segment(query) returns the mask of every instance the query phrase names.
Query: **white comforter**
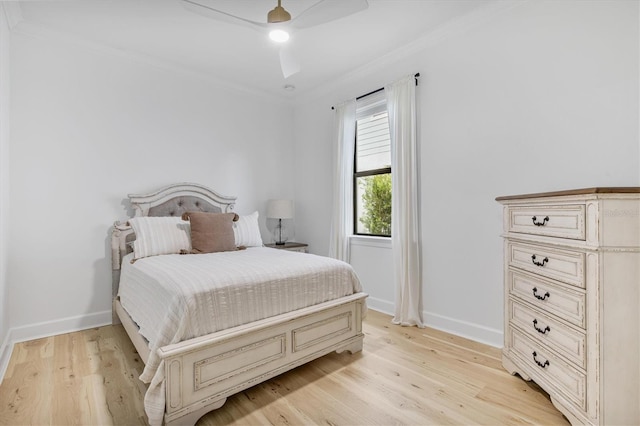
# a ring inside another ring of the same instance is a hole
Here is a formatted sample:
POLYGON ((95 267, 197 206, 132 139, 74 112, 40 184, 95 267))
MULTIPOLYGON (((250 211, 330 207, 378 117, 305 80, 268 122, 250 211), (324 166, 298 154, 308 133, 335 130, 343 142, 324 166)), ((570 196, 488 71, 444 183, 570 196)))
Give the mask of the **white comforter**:
POLYGON ((361 285, 351 266, 331 258, 259 247, 240 251, 191 255, 163 255, 140 259, 131 265, 129 256, 124 258, 121 272, 119 295, 123 307, 140 327, 140 332, 150 343, 150 356, 140 379, 150 385, 145 398, 145 408, 151 424, 161 424, 165 406, 164 368, 155 351, 160 347, 217 331, 313 305, 362 291, 361 285))

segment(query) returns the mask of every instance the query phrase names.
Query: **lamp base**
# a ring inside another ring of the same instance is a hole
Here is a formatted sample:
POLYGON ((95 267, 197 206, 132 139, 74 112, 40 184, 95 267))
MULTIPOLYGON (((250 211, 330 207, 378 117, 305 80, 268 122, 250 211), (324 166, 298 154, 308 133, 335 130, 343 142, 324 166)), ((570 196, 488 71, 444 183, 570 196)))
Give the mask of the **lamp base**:
POLYGON ((285 245, 285 242, 283 241, 279 242, 275 242, 276 245, 285 245))

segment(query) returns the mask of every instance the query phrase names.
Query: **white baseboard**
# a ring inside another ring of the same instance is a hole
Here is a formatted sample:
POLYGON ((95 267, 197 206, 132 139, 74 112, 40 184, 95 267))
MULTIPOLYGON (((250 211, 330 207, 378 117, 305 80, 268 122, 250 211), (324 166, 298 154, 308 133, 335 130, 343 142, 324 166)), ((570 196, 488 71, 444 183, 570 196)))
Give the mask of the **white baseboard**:
POLYGON ((6 337, 0 348, 0 383, 4 376, 15 343, 63 334, 106 325, 112 324, 112 310, 100 312, 32 324, 9 329, 6 337))
POLYGON ((9 330, 0 348, 0 383, 1 383, 5 373, 12 353, 13 347, 13 343, 11 339, 11 330, 9 330))
POLYGON ((367 307, 373 310, 387 314, 393 316, 395 311, 394 304, 385 300, 376 298, 369 296, 366 300, 367 307))
MULTIPOLYGON (((112 324, 112 310, 91 314, 38 323, 9 329, 0 349, 0 383, 4 376, 15 343, 102 326, 112 324)), ((503 331, 429 312, 423 311, 423 318, 425 325, 443 331, 496 347, 503 347, 503 331)), ((367 300, 367 306, 371 309, 390 315, 395 311, 394 303, 381 299, 370 297, 367 300)))
POLYGON ((495 347, 499 348, 503 347, 503 343, 504 339, 502 330, 494 329, 473 323, 428 312, 423 311, 423 320, 427 326, 462 337, 469 339, 495 347))
POLYGON ((112 310, 89 314, 38 323, 9 329, 14 343, 62 334, 111 324, 112 320, 112 310))
MULTIPOLYGON (((502 330, 495 329, 469 322, 425 311, 423 311, 423 320, 426 326, 469 339, 495 347, 499 348, 503 347, 503 334, 502 330)), ((371 297, 367 297, 367 305, 370 309, 394 316, 395 308, 394 303, 384 300, 371 297)))

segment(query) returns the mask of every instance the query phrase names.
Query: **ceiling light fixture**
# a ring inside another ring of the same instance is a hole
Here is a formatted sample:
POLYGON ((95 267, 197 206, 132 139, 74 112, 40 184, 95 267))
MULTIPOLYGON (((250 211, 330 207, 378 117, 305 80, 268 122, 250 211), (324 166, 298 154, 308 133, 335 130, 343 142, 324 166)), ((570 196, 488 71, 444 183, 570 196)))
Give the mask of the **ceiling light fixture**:
POLYGON ((269 35, 270 39, 274 41, 279 43, 283 43, 289 40, 289 34, 287 31, 280 29, 276 29, 271 31, 270 31, 269 35))
POLYGON ((276 23, 285 22, 291 20, 291 14, 285 10, 281 5, 281 0, 278 0, 278 5, 272 10, 268 12, 267 21, 269 23, 276 23))
MULTIPOLYGON (((291 15, 281 5, 281 0, 278 0, 277 6, 272 10, 268 12, 267 21, 268 24, 276 24, 289 21, 291 20, 291 15)), ((269 36, 272 40, 279 43, 283 43, 289 40, 289 33, 285 30, 278 28, 270 31, 269 36)))

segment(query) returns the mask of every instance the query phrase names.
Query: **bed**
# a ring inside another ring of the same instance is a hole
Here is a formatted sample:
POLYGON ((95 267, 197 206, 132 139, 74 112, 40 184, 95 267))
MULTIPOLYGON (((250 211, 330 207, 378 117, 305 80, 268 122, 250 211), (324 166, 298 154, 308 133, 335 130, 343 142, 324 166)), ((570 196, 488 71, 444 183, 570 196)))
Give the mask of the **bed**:
POLYGON ((186 212, 233 213, 236 197, 223 196, 202 185, 183 183, 168 186, 149 194, 128 196, 134 212, 132 220, 115 223, 112 231, 113 323, 122 324, 145 364, 141 380, 149 384, 145 399, 145 408, 151 424, 194 424, 205 413, 221 407, 229 396, 333 351, 356 353, 363 349, 362 319, 366 310, 365 295, 349 265, 324 257, 259 247, 221 253, 189 255, 167 254, 132 261, 132 244, 136 237, 132 225, 140 218, 164 218, 179 217, 186 212), (220 293, 195 293, 180 297, 177 309, 174 296, 161 297, 165 288, 200 288, 200 280, 215 288, 220 293), (211 300, 224 301, 205 312, 196 310, 212 304, 211 300), (230 290, 224 283, 238 283, 230 290), (179 321, 162 321, 173 316, 179 321), (227 310, 231 316, 221 316, 227 310), (252 296, 238 296, 243 292, 252 296))

